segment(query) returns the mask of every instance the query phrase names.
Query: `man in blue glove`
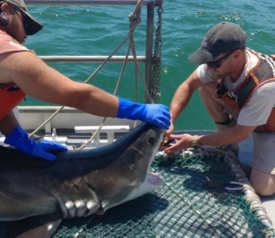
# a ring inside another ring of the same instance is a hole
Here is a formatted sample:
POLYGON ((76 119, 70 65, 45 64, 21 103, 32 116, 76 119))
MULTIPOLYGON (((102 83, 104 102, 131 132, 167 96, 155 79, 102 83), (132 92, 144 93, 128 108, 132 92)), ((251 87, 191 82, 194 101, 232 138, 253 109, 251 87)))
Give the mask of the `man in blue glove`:
POLYGON ((0 98, 1 102, 0 113, 0 131, 6 136, 5 143, 9 144, 29 154, 49 160, 54 160, 55 156, 47 152, 50 150, 68 150, 65 146, 53 142, 47 141, 38 142, 29 138, 27 134, 21 127, 13 114, 12 110, 27 94, 34 98, 52 103, 73 107, 88 113, 105 117, 113 117, 124 118, 143 121, 168 129, 170 125, 170 116, 168 107, 160 104, 144 104, 131 102, 131 101, 116 97, 91 85, 73 81, 47 65, 35 55, 35 53, 22 45, 26 40, 28 35, 32 35, 41 30, 43 26, 30 15, 23 0, 6 0, 0 2, 0 98))

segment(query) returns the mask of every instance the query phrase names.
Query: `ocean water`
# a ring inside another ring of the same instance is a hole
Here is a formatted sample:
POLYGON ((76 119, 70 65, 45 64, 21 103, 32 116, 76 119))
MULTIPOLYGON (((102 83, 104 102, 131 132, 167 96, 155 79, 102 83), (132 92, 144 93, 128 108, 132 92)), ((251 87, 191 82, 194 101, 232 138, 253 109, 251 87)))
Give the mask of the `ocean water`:
MULTIPOLYGON (((164 0, 163 6, 162 39, 163 43, 162 50, 162 56, 161 93, 160 102, 169 106, 174 93, 178 86, 198 67, 188 60, 188 56, 199 47, 204 36, 210 27, 220 22, 229 21, 240 25, 247 33, 248 37, 247 46, 257 51, 265 53, 275 53, 275 1, 268 0, 256 1, 258 0, 220 1, 200 0, 196 1, 186 0, 164 0)), ((44 25, 44 29, 39 33, 29 37, 25 44, 29 48, 34 50, 39 55, 110 55, 128 34, 129 26, 128 15, 134 10, 134 6, 104 6, 62 5, 48 6, 28 5, 29 11, 44 25)), ((192 98, 188 106, 177 121, 175 126, 177 130, 209 130, 214 129, 214 123, 209 118, 197 91, 192 98)), ((91 83, 113 94, 121 69, 122 64, 108 64, 92 79, 91 83)), ((58 63, 50 65, 74 80, 85 81, 92 72, 97 68, 99 64, 84 63, 80 64, 71 64, 58 63)), ((131 63, 126 69, 122 82, 117 94, 119 96, 134 100, 134 72, 133 67, 131 63)), ((136 30, 135 35, 136 50, 139 55, 145 55, 146 19, 146 6, 142 6, 142 21, 136 30)), ((28 97, 21 105, 49 105, 28 97)), ((138 82, 138 99, 143 102, 144 96, 142 83, 138 82)), ((128 45, 127 43, 116 55, 125 55, 128 45)), ((157 21, 157 13, 154 20, 157 21)), ((142 71, 145 68, 141 65, 142 71)))

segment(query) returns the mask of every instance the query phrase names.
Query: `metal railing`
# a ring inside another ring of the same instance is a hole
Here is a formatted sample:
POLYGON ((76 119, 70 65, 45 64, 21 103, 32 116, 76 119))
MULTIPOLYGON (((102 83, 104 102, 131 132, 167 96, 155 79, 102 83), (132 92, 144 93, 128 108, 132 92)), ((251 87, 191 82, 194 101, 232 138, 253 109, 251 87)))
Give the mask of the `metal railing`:
MULTIPOLYGON (((25 0, 26 5, 27 4, 40 5, 136 5, 137 1, 138 0, 25 0)), ((163 1, 161 0, 144 0, 142 4, 147 5, 152 4, 156 6, 160 6, 161 5, 163 1)))
MULTIPOLYGON (((152 72, 153 52, 153 43, 154 25, 154 7, 162 5, 163 0, 144 0, 142 4, 147 6, 147 15, 146 38, 146 46, 145 55, 137 55, 137 62, 145 63, 145 77, 146 85, 150 88, 150 80, 152 72)), ((26 5, 136 5, 137 0, 25 0, 26 5)), ((46 62, 56 62, 54 63, 62 62, 66 62, 70 63, 77 62, 85 63, 89 62, 96 63, 104 62, 108 56, 96 55, 85 56, 81 55, 73 56, 38 56, 46 62)), ((116 63, 124 63, 126 56, 114 56, 110 58, 109 62, 116 63)), ((128 62, 134 62, 133 57, 128 57, 128 62)), ((148 96, 144 101, 149 102, 148 96)))

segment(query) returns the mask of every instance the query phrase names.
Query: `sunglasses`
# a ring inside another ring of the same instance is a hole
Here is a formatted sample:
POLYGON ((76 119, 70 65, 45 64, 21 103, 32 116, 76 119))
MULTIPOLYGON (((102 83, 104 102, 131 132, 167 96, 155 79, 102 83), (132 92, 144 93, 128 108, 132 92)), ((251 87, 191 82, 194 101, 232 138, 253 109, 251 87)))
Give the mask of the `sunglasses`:
POLYGON ((27 27, 28 27, 29 19, 29 18, 24 12, 20 11, 23 17, 23 23, 25 31, 26 31, 27 27))
POLYGON ((206 63, 209 67, 214 68, 220 68, 222 63, 234 52, 231 52, 227 54, 221 59, 216 61, 206 63))
POLYGON ((27 27, 29 22, 29 18, 22 10, 22 9, 17 6, 13 4, 9 3, 9 5, 10 5, 15 9, 21 13, 23 19, 22 19, 24 27, 25 31, 27 27))

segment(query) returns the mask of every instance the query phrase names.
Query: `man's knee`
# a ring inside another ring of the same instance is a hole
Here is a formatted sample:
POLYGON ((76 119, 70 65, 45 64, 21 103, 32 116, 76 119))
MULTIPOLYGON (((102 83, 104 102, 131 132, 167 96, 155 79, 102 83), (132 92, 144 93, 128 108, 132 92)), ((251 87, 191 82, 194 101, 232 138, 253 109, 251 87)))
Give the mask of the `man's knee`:
POLYGON ((275 175, 269 174, 253 169, 252 170, 250 176, 250 181, 251 185, 257 194, 261 196, 269 196, 275 194, 275 175))

